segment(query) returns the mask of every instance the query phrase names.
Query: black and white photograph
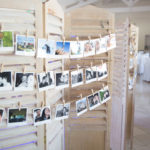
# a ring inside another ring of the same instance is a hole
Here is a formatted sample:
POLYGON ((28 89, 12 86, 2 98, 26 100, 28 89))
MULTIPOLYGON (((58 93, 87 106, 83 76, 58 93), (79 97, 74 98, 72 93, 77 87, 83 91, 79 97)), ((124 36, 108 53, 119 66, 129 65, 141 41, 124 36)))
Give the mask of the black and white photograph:
POLYGON ((44 58, 54 58, 55 56, 56 46, 56 42, 53 40, 42 39, 38 39, 38 50, 37 57, 44 58))
POLYGON ((54 76, 54 72, 52 71, 48 72, 47 73, 45 72, 38 74, 37 75, 38 85, 39 91, 42 91, 54 88, 55 87, 54 76))
POLYGON ((90 68, 89 68, 85 70, 86 79, 86 83, 88 83, 93 82, 97 80, 97 67, 95 66, 90 68))
POLYGON ((106 102, 110 99, 110 95, 108 86, 105 86, 103 90, 102 88, 99 92, 100 102, 102 104, 106 102))
POLYGON ((35 126, 47 123, 50 123, 51 121, 51 111, 50 106, 46 106, 42 108, 37 108, 33 110, 34 124, 35 126))
POLYGON ((15 76, 15 85, 14 90, 17 91, 30 91, 34 90, 34 73, 16 73, 15 76))
POLYGON ((95 46, 93 41, 91 40, 87 40, 89 41, 85 41, 84 44, 84 57, 89 56, 95 55, 95 46))
POLYGON ((98 66, 97 67, 97 74, 98 80, 101 80, 107 77, 108 76, 107 67, 106 63, 104 63, 98 66))
POLYGON ((58 104, 56 107, 56 114, 55 119, 58 120, 67 119, 69 117, 70 109, 70 103, 65 103, 67 104, 58 104))
POLYGON ((87 97, 88 102, 89 106, 89 110, 92 110, 99 106, 100 104, 99 94, 97 93, 95 93, 87 97))
POLYGON ((100 39, 100 50, 99 54, 102 53, 106 52, 107 50, 107 37, 104 37, 100 39))
POLYGON ((71 41, 70 44, 70 57, 73 58, 83 57, 84 47, 84 45, 82 41, 71 41))
POLYGON ((64 72, 56 73, 56 87, 57 89, 61 88, 65 88, 69 87, 69 71, 62 71, 64 72))
POLYGON ((84 113, 87 112, 87 102, 86 97, 80 100, 76 101, 76 108, 77 116, 79 116, 84 113))
POLYGON ((4 109, 0 109, 0 126, 2 124, 4 113, 4 109))
POLYGON ((28 112, 27 114, 27 108, 17 108, 13 109, 15 108, 11 109, 12 108, 8 109, 8 116, 7 120, 8 126, 14 125, 12 126, 17 125, 23 125, 27 123, 27 116, 28 112))
POLYGON ((73 71, 71 73, 71 86, 73 87, 78 86, 83 84, 83 69, 79 69, 81 70, 73 71))
POLYGON ((11 91, 13 87, 12 84, 12 72, 8 71, 9 72, 1 72, 0 75, 0 91, 11 91))

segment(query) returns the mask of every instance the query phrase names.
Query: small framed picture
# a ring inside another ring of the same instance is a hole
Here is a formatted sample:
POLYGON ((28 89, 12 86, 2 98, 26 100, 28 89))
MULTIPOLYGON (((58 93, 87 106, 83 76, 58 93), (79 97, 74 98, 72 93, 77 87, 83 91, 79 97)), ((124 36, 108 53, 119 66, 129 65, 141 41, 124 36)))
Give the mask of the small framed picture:
POLYGON ((95 55, 95 48, 94 43, 91 39, 91 41, 85 41, 84 44, 84 57, 89 56, 95 55))
POLYGON ((69 58, 70 52, 70 42, 56 42, 56 51, 55 52, 56 58, 69 58))
POLYGON ((116 35, 115 34, 111 34, 107 36, 107 50, 110 50, 116 47, 116 35))
POLYGON ((101 104, 105 103, 106 102, 110 99, 110 95, 108 86, 106 86, 106 88, 105 86, 103 90, 102 88, 99 92, 99 95, 101 104))
POLYGON ((100 40, 100 50, 99 55, 101 53, 105 53, 107 50, 107 37, 102 37, 100 40))
POLYGON ((55 87, 54 78, 54 72, 52 71, 48 72, 47 73, 45 72, 38 74, 37 75, 38 85, 39 91, 42 91, 54 88, 55 87))
POLYGON ((87 102, 86 98, 83 98, 83 99, 76 101, 76 108, 77 116, 79 116, 84 113, 87 112, 87 102))
POLYGON ((67 119, 69 117, 70 107, 70 103, 65 103, 67 104, 58 104, 56 107, 56 115, 55 119, 58 120, 67 119))
POLYGON ((84 48, 84 44, 81 40, 81 42, 77 41, 71 41, 70 44, 70 57, 73 58, 83 57, 84 48))
POLYGON ((89 110, 92 110, 99 106, 100 104, 99 94, 97 93, 95 93, 87 97, 88 102, 89 106, 89 110))
POLYGON ((21 109, 17 108, 15 109, 8 109, 8 116, 7 120, 8 126, 23 125, 27 123, 27 108, 19 108, 21 109))
POLYGON ((101 80, 107 77, 108 76, 107 67, 106 63, 103 64, 98 66, 97 67, 97 72, 98 80, 101 80))
POLYGON ((61 88, 65 88, 69 87, 69 71, 62 71, 64 72, 56 73, 56 88, 59 88, 57 89, 61 88))
POLYGON ((97 67, 95 66, 90 68, 89 68, 85 70, 86 79, 86 83, 90 83, 96 81, 97 79, 97 67))
POLYGON ((57 43, 53 40, 39 39, 38 40, 38 50, 37 57, 44 58, 55 58, 56 44, 57 43))
POLYGON ((0 109, 0 126, 2 124, 4 113, 4 109, 0 109))
POLYGON ((79 69, 81 70, 73 71, 71 73, 71 83, 72 87, 78 86, 83 84, 83 69, 79 69))
POLYGON ((16 73, 15 76, 15 85, 14 90, 17 91, 30 91, 34 90, 34 73, 16 73))
POLYGON ((14 50, 14 37, 13 39, 14 36, 12 32, 10 31, 2 31, 4 32, 0 32, 0 52, 5 52, 3 53, 8 52, 13 52, 14 50))
POLYGON ((50 106, 46 106, 42 108, 37 108, 33 110, 34 123, 35 127, 37 125, 39 125, 51 122, 51 111, 50 106))
POLYGON ((12 88, 12 73, 9 71, 5 72, 1 72, 0 75, 0 91, 8 91, 12 90, 13 86, 12 88))
POLYGON ((33 36, 20 35, 16 35, 16 55, 31 56, 35 56, 35 37, 33 36))

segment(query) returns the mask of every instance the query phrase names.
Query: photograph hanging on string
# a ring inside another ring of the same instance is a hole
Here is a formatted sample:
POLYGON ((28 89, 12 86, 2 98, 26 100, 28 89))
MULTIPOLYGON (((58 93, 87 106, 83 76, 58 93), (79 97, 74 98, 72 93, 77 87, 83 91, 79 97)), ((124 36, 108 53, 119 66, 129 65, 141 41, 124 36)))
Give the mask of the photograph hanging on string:
POLYGON ((86 79, 86 83, 90 83, 96 81, 97 79, 97 68, 95 65, 94 67, 88 68, 85 70, 86 79))
POLYGON ((95 49, 94 42, 91 40, 87 40, 89 41, 84 41, 84 57, 89 56, 95 55, 95 49))
POLYGON ((9 31, 3 31, 1 32, 0 33, 0 52, 5 52, 3 53, 7 52, 11 52, 14 51, 14 36, 13 32, 9 31))
POLYGON ((76 58, 83 57, 84 47, 84 43, 81 41, 71 41, 70 44, 70 57, 72 58, 76 58))
POLYGON ((79 116, 84 113, 87 112, 87 102, 86 98, 87 97, 83 98, 80 100, 76 101, 76 110, 77 116, 79 116))
POLYGON ((16 35, 16 55, 29 56, 35 56, 35 37, 33 36, 20 35, 16 35))
POLYGON ((34 73, 15 73, 15 83, 14 90, 17 91, 30 91, 34 90, 34 73))
POLYGON ((110 87, 106 86, 104 88, 99 91, 100 103, 102 104, 108 101, 109 99, 110 101, 110 95, 109 88, 110 87))
POLYGON ((57 89, 61 88, 65 88, 69 87, 69 71, 62 71, 64 72, 60 72, 56 73, 56 88, 59 88, 57 89))
POLYGON ((95 53, 98 54, 102 53, 101 52, 100 45, 101 42, 100 39, 95 39, 93 40, 92 40, 94 44, 95 49, 95 53))
POLYGON ((27 124, 27 119, 28 113, 27 112, 27 108, 11 108, 13 109, 9 108, 8 111, 8 115, 7 122, 8 126, 23 125, 27 124))
POLYGON ((33 110, 34 125, 36 126, 39 125, 47 123, 50 123, 51 121, 51 111, 50 106, 46 106, 42 108, 37 108, 33 110))
POLYGON ((58 104, 56 107, 56 114, 55 119, 58 120, 67 119, 69 117, 70 109, 70 103, 65 103, 67 104, 58 104))
POLYGON ((55 87, 54 72, 52 71, 48 72, 47 73, 45 72, 44 72, 37 74, 37 78, 39 91, 42 91, 54 88, 55 87))
POLYGON ((38 50, 37 57, 44 58, 55 58, 56 44, 57 43, 53 40, 51 40, 47 39, 49 40, 45 39, 38 39, 38 50))
POLYGON ((94 109, 100 105, 100 101, 98 92, 95 93, 87 97, 88 102, 89 106, 89 110, 93 110, 94 109))
POLYGON ((97 74, 98 80, 101 80, 107 77, 108 75, 107 69, 107 65, 108 64, 104 63, 98 66, 97 67, 97 74))
POLYGON ((69 58, 70 54, 70 42, 56 42, 56 49, 55 54, 56 58, 69 58))
POLYGON ((102 37, 100 40, 100 50, 98 54, 105 53, 107 50, 107 37, 102 37))
POLYGON ((0 126, 2 124, 4 113, 4 109, 0 109, 0 126))
POLYGON ((1 72, 0 75, 0 91, 11 91, 13 89, 12 82, 12 72, 8 71, 6 72, 1 72))
POLYGON ((76 71, 72 71, 71 74, 71 86, 73 87, 78 86, 83 84, 83 69, 80 69, 76 71))
POLYGON ((111 34, 107 36, 107 51, 112 49, 116 47, 116 35, 115 34, 111 34))

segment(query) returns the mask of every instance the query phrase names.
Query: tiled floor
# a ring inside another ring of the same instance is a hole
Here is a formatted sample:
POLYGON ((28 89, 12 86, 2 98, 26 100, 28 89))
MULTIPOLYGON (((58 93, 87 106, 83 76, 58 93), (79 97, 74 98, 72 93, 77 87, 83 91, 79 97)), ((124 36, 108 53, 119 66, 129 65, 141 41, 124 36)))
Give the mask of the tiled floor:
POLYGON ((150 150, 150 83, 144 82, 142 79, 142 77, 138 77, 136 88, 135 99, 135 115, 134 120, 135 118, 134 125, 134 135, 133 150, 150 150))

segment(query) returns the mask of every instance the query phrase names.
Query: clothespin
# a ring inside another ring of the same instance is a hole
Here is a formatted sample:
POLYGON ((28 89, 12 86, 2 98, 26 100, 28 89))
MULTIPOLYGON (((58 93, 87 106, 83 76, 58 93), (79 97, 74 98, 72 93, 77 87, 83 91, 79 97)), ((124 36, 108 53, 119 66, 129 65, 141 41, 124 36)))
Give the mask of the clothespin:
POLYGON ((95 90, 91 89, 92 94, 94 95, 94 91, 95 90))
POLYGON ((81 92, 80 97, 82 100, 82 94, 81 92))
POLYGON ((1 66, 0 72, 2 73, 3 72, 4 66, 2 63, 1 66))
POLYGON ((65 106, 65 100, 63 98, 63 103, 65 106))
POLYGON ((99 35, 100 41, 102 37, 100 33, 99 35))
POLYGON ((26 68, 25 64, 23 67, 23 74, 25 74, 26 68))
POLYGON ((20 101, 18 102, 19 112, 21 109, 21 102, 20 101))
POLYGON ((103 89, 104 90, 105 85, 103 84, 102 83, 103 89))
POLYGON ((63 43, 65 43, 65 36, 62 36, 63 43))
POLYGON ((91 40, 91 36, 88 36, 89 42, 91 40))
POLYGON ((78 44, 79 40, 79 37, 78 36, 76 38, 78 44))
POLYGON ((103 64, 103 60, 101 60, 102 66, 103 64))
POLYGON ((91 70, 93 66, 93 62, 91 62, 90 66, 91 64, 91 70))
POLYGON ((41 106, 43 109, 44 105, 44 101, 41 102, 41 106))

